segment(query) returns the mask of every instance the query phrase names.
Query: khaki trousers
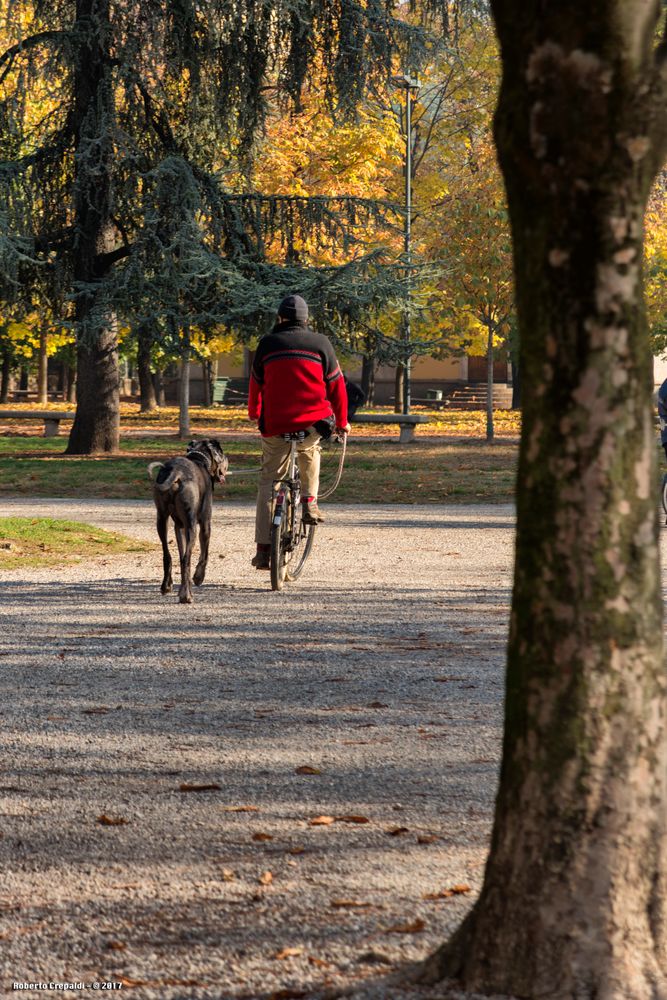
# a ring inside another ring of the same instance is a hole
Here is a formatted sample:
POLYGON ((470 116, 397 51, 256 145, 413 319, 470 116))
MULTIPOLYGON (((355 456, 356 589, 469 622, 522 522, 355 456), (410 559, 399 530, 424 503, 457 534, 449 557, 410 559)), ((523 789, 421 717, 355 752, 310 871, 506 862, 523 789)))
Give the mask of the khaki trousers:
MULTIPOLYGON (((274 481, 283 478, 288 471, 291 442, 285 440, 280 436, 262 438, 262 462, 257 501, 255 539, 256 543, 266 545, 270 544, 271 522, 271 512, 274 481)), ((297 443, 297 458, 300 475, 302 497, 317 497, 319 484, 320 460, 320 436, 312 430, 305 440, 297 443)))

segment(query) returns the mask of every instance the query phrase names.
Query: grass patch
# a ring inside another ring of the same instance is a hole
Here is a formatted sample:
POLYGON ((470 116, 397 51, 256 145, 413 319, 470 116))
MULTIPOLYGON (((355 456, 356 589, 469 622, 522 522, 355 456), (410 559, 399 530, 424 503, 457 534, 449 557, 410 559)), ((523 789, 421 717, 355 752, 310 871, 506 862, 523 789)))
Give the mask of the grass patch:
MULTIPOLYGON (((513 498, 518 448, 513 440, 490 444, 463 438, 450 440, 446 437, 417 438, 408 444, 353 435, 350 440, 341 484, 330 502, 386 503, 505 502, 513 498)), ((122 439, 120 455, 87 458, 65 456, 66 438, 21 437, 0 437, 0 495, 127 499, 150 499, 152 494, 147 472, 147 462, 185 453, 185 444, 177 440, 149 436, 122 439)), ((260 467, 260 441, 258 436, 241 440, 221 440, 230 461, 230 470, 260 467)), ((216 486, 216 496, 236 500, 254 498, 257 486, 256 475, 230 476, 223 490, 216 486)), ((326 450, 323 456, 321 492, 334 479, 339 453, 326 450)))
POLYGON ((31 518, 12 517, 0 519, 0 568, 9 569, 79 562, 82 558, 93 558, 114 553, 145 552, 154 549, 154 545, 131 539, 79 522, 46 518, 31 518))

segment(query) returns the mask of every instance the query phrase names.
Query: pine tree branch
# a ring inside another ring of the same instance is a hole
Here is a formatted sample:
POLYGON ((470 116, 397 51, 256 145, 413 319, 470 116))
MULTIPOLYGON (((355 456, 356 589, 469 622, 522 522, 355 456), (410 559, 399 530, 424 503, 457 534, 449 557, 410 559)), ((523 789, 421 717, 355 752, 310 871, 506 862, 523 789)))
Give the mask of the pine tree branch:
POLYGON ((35 250, 39 252, 44 253, 54 250, 66 250, 72 248, 74 232, 73 227, 67 227, 61 230, 46 234, 42 234, 35 237, 34 242, 35 250))
POLYGON ((30 49, 34 48, 47 42, 58 41, 71 38, 71 34, 69 31, 57 30, 48 30, 32 35, 12 46, 0 55, 0 67, 6 64, 5 68, 0 75, 0 83, 1 85, 11 70, 17 56, 30 49))

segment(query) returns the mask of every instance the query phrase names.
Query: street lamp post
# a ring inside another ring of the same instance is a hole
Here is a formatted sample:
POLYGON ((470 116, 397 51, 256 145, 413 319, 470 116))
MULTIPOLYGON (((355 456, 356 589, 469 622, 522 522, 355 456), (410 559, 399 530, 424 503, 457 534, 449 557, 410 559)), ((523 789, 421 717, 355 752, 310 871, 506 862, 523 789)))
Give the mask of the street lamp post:
POLYGON ((404 75, 391 78, 394 85, 406 91, 406 109, 405 136, 406 140, 405 163, 405 208, 404 253, 407 279, 406 306, 403 327, 403 337, 405 350, 403 400, 403 411, 406 415, 410 412, 411 392, 411 352, 410 348, 411 336, 410 298, 411 264, 412 177, 412 94, 419 89, 420 81, 406 72, 404 75))

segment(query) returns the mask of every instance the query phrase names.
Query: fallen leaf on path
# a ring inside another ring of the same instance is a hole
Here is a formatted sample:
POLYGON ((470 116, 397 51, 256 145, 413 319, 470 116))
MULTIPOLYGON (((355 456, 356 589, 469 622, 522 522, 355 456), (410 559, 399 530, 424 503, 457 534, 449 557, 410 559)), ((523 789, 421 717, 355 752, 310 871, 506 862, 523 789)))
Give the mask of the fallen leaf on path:
POLYGON ((336 822, 341 822, 355 824, 365 824, 370 822, 369 818, 361 815, 349 814, 335 817, 336 822))
POLYGON ((127 944, 120 941, 112 940, 107 942, 106 946, 107 950, 116 951, 123 951, 127 949, 127 944))
POLYGON ((435 842, 439 839, 437 835, 421 835, 417 837, 417 844, 430 844, 435 842))
POLYGON ((82 709, 82 714, 95 715, 100 715, 107 714, 112 710, 106 706, 97 706, 86 709, 82 709))
POLYGON ((309 992, 304 990, 293 988, 285 988, 273 992, 269 995, 268 1000, 301 1000, 308 997, 309 992))
POLYGON ((252 840, 258 842, 273 841, 273 836, 267 833, 261 832, 257 832, 252 835, 252 840))
POLYGON ((221 876, 223 881, 229 882, 234 880, 236 876, 233 870, 227 868, 223 868, 221 872, 221 876))
POLYGON ((258 880, 260 884, 265 885, 270 885, 273 881, 273 875, 271 871, 266 871, 260 876, 258 880))
POLYGON ((409 832, 409 828, 400 826, 396 827, 385 829, 385 833, 390 836, 397 837, 409 832))
POLYGON ((368 703, 366 707, 376 709, 381 709, 388 708, 390 705, 383 703, 379 701, 373 701, 375 702, 368 703))
POLYGON ((313 965, 320 968, 331 968, 331 963, 325 960, 319 958, 315 956, 308 956, 308 960, 309 964, 313 965))
POLYGON ((187 783, 181 783, 179 787, 180 792, 186 793, 191 792, 200 792, 221 790, 222 786, 217 783, 207 783, 203 784, 187 783))
POLYGON ((419 933, 423 931, 426 925, 425 920, 418 918, 411 923, 397 924, 384 929, 384 933, 411 933, 419 933))
POLYGON ((321 815, 314 818, 309 821, 309 826, 328 825, 332 824, 336 821, 334 817, 325 815, 321 815))
POLYGON ((288 850, 287 854, 294 855, 300 855, 305 853, 306 849, 303 845, 296 845, 288 850))
POLYGON ((242 813, 249 812, 258 812, 260 811, 259 807, 252 805, 241 805, 239 806, 228 806, 224 807, 225 811, 232 812, 242 813))
POLYGON ((296 768, 295 773, 299 774, 308 775, 320 775, 323 773, 319 769, 308 765, 304 765, 296 768))
POLYGON ((303 947, 286 947, 275 954, 273 958, 277 960, 284 960, 288 958, 300 956, 304 951, 303 947))
POLYGON ((128 820, 122 817, 111 817, 105 814, 103 814, 97 817, 97 823, 104 826, 119 826, 128 824, 128 820))

